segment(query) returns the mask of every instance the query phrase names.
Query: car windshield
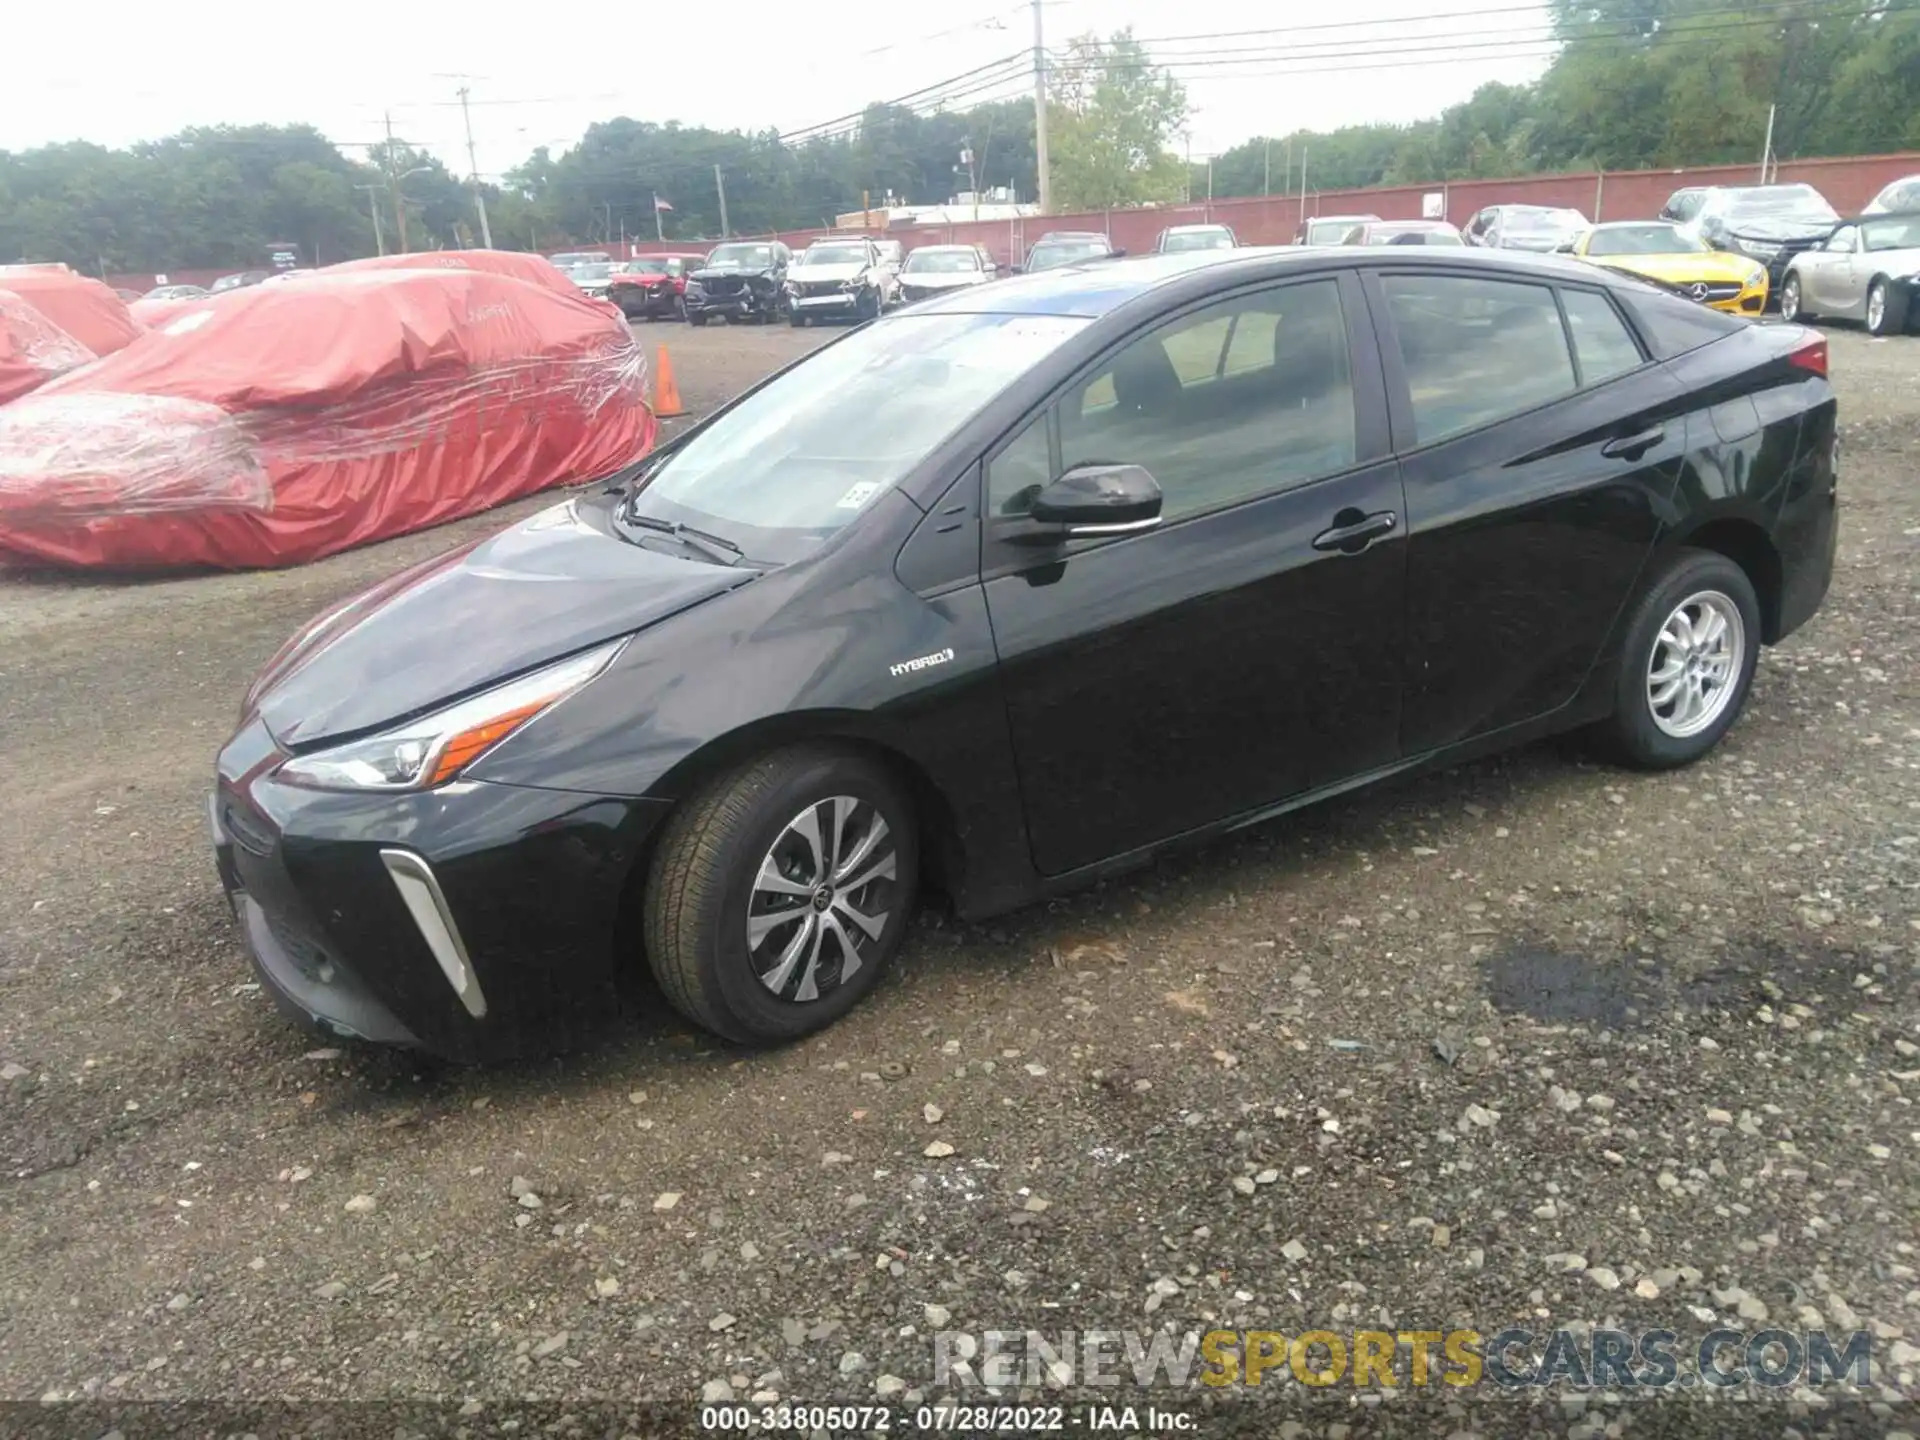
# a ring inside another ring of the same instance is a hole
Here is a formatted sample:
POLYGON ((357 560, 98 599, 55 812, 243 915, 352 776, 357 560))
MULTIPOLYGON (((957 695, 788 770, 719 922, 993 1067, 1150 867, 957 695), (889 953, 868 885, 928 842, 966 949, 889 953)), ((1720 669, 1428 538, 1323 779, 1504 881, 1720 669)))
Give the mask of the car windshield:
POLYGON ((1035 246, 1029 260, 1029 270, 1039 270, 1069 264, 1080 260, 1103 257, 1109 253, 1109 247, 1103 240, 1042 241, 1035 246))
POLYGON ((574 266, 571 273, 576 280, 596 280, 608 278, 612 274, 613 266, 607 263, 589 263, 574 266))
POLYGON ((636 259, 623 267, 624 273, 633 274, 668 274, 668 260, 661 258, 636 259))
POLYGON ((1663 222, 1600 227, 1595 230, 1588 241, 1585 253, 1591 257, 1691 253, 1705 251, 1708 247, 1675 226, 1663 222))
POLYGON ((1223 229, 1170 233, 1165 237, 1162 247, 1164 253, 1174 253, 1222 248, 1233 248, 1233 240, 1230 234, 1223 229))
POLYGON ((772 247, 764 244, 734 244, 718 246, 708 257, 707 262, 709 267, 766 268, 772 264, 772 247))
POLYGON ((648 478, 633 500, 636 513, 722 535, 757 560, 780 563, 800 558, 849 523, 881 492, 894 486, 981 408, 1090 322, 1074 317, 981 314, 919 315, 908 312, 850 333, 787 371, 694 434, 648 478))
POLYGON ((1807 186, 1779 186, 1740 189, 1724 192, 1721 198, 1721 212, 1728 217, 1761 217, 1838 224, 1839 216, 1818 192, 1807 186))
POLYGON ((1903 215, 1889 218, 1865 221, 1861 227, 1865 250, 1874 251, 1920 248, 1920 215, 1903 215))
POLYGON ((977 271, 980 267, 978 258, 973 252, 963 249, 949 250, 917 250, 908 256, 902 273, 957 273, 977 271))
POLYGON ((804 266, 825 265, 837 266, 848 265, 863 265, 868 263, 869 252, 861 246, 819 246, 808 249, 801 255, 799 263, 804 266))
POLYGON ((1311 244, 1341 243, 1356 225, 1365 222, 1361 217, 1334 217, 1310 222, 1307 233, 1307 242, 1311 244))
POLYGON ((1504 228, 1511 233, 1538 234, 1559 234, 1583 228, 1586 223, 1584 217, 1575 211, 1547 209, 1516 209, 1508 212, 1504 219, 1504 228))

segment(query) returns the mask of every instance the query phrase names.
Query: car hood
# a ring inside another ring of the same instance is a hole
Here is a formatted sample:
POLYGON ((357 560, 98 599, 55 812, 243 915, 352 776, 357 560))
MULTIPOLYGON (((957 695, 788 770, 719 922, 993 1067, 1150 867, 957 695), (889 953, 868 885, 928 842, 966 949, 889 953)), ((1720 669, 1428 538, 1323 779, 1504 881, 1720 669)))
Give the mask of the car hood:
POLYGON ((899 277, 902 287, 921 290, 940 290, 961 288, 983 282, 986 277, 981 272, 905 272, 899 277))
POLYGON ((794 267, 789 273, 789 278, 798 283, 810 283, 829 282, 841 283, 861 277, 869 267, 859 263, 840 264, 812 264, 794 267))
POLYGON ((693 271, 689 278, 696 280, 735 277, 762 278, 769 276, 772 272, 768 267, 749 267, 729 265, 706 267, 693 271))
POLYGON ((1595 264, 1671 284, 1710 283, 1744 283, 1759 262, 1722 252, 1678 252, 1664 255, 1648 254, 1590 257, 1595 264))
POLYGON ((1774 243, 1820 239, 1831 233, 1836 222, 1785 218, 1752 217, 1743 219, 1730 219, 1725 224, 1725 234, 1732 238, 1774 243))
POLYGON ((362 594, 320 622, 316 631, 263 672, 247 702, 282 745, 298 748, 397 723, 539 665, 648 626, 752 580, 756 572, 700 562, 632 544, 614 534, 609 518, 612 496, 570 499, 490 538, 414 567, 362 594))

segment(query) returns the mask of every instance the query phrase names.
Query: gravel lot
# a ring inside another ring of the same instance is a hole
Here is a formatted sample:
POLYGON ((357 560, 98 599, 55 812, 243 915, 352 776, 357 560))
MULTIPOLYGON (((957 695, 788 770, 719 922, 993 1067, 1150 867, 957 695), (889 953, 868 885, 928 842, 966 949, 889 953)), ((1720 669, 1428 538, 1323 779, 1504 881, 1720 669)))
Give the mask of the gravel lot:
MULTIPOLYGON (((284 1024, 251 978, 214 876, 201 809, 211 761, 250 674, 306 616, 383 574, 550 498, 285 573, 126 583, 0 575, 0 1383, 0 1398, 655 1398, 913 1399, 930 1388, 930 1329, 1145 1327, 1418 1328, 1589 1325, 1874 1330, 1877 1383, 1911 1396, 1920 1366, 1920 1116, 1920 916, 1919 343, 1832 334, 1844 434, 1841 569, 1822 615, 1762 663, 1747 716, 1708 763, 1661 779, 1616 772, 1550 745, 1329 805, 1132 877, 976 930, 927 912, 889 981, 844 1024, 784 1053, 735 1054, 657 1012, 627 1018, 586 1054, 481 1072, 333 1046, 284 1024)), ((815 330, 654 327, 696 412, 824 338, 815 330)))

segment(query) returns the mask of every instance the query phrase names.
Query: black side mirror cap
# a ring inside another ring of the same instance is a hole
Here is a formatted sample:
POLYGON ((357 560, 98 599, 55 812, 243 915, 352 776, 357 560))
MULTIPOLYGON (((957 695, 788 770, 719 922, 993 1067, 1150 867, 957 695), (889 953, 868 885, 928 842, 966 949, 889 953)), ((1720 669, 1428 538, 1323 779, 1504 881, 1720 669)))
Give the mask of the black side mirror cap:
POLYGON ((1018 537, 1033 544, 1086 535, 1117 535, 1150 529, 1159 523, 1164 499, 1157 481, 1145 467, 1133 464, 1088 464, 1074 468, 1044 487, 1034 499, 1028 516, 1036 528, 1018 537))

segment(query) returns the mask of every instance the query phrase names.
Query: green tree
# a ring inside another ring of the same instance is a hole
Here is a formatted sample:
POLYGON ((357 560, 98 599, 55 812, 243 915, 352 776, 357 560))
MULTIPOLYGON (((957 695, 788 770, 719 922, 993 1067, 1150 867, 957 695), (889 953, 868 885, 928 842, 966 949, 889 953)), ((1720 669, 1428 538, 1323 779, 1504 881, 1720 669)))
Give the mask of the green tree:
POLYGON ((1054 73, 1057 82, 1048 113, 1053 199, 1058 209, 1073 210, 1169 201, 1181 198, 1186 180, 1184 162, 1168 148, 1189 114, 1185 88, 1167 71, 1156 66, 1129 30, 1121 30, 1105 41, 1092 34, 1074 38, 1054 73))

